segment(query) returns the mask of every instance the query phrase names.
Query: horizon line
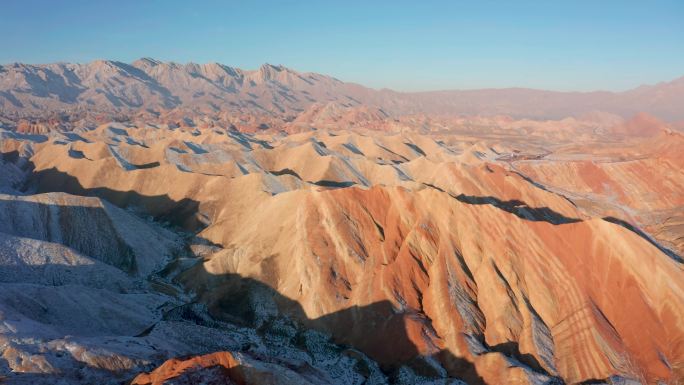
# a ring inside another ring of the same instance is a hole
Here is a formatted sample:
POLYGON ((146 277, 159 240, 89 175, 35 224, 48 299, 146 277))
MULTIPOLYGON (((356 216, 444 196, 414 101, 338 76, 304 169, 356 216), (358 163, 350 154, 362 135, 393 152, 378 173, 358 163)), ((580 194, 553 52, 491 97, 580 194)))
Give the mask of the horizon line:
POLYGON ((282 64, 274 64, 267 62, 262 63, 258 68, 250 69, 234 66, 217 61, 200 62, 188 61, 184 62, 171 60, 161 60, 148 56, 144 56, 131 61, 99 58, 81 62, 77 61, 53 61, 41 63, 33 63, 18 61, 13 61, 0 63, 0 67, 4 66, 15 65, 44 66, 58 64, 69 64, 86 65, 101 62, 119 63, 123 64, 132 65, 137 61, 146 60, 155 62, 161 64, 174 64, 184 66, 193 64, 200 65, 216 64, 234 69, 252 72, 257 71, 265 66, 279 67, 302 74, 315 74, 324 76, 349 84, 353 84, 377 91, 384 91, 406 94, 449 92, 460 92, 496 90, 524 90, 544 92, 565 93, 579 93, 583 94, 600 93, 611 93, 616 94, 631 91, 640 88, 675 82, 680 79, 684 79, 684 75, 678 76, 671 79, 662 80, 652 83, 643 83, 630 87, 618 90, 600 89, 584 89, 580 90, 541 88, 518 85, 486 87, 446 88, 441 89, 401 90, 388 87, 380 87, 378 88, 366 85, 360 82, 343 80, 338 77, 323 72, 313 71, 301 71, 290 66, 282 64))

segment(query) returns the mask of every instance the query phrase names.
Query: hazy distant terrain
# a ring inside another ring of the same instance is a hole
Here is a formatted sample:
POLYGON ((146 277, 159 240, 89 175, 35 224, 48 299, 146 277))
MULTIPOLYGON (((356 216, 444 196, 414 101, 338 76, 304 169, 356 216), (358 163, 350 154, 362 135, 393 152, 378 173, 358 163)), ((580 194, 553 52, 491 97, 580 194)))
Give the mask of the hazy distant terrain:
POLYGON ((0 66, 0 110, 6 118, 15 119, 19 117, 44 118, 53 113, 86 110, 130 115, 139 112, 156 114, 175 109, 216 113, 222 111, 262 114, 278 117, 293 117, 315 103, 335 102, 347 106, 361 105, 379 108, 393 116, 424 113, 453 115, 457 114, 506 115, 519 118, 554 119, 600 111, 628 117, 638 112, 646 112, 668 121, 684 120, 684 78, 621 92, 556 92, 520 88, 408 93, 370 89, 356 84, 346 83, 326 75, 298 72, 288 68, 266 64, 255 70, 244 70, 217 63, 199 64, 181 64, 161 62, 151 59, 141 59, 129 64, 113 61, 97 61, 86 64, 59 63, 42 65, 10 64, 0 66))

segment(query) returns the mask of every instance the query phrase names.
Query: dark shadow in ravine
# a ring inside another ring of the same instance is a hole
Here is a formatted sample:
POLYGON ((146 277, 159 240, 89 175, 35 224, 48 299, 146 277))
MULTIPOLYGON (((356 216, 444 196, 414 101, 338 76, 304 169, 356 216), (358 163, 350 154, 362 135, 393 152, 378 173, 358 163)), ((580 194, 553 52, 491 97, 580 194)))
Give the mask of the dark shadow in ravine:
POLYGON ((419 147, 416 145, 412 143, 406 142, 404 144, 413 150, 413 151, 422 156, 427 156, 425 152, 419 147))
POLYGON ((317 186, 333 188, 345 188, 350 187, 355 185, 356 183, 352 181, 346 181, 342 182, 329 180, 321 180, 313 182, 308 182, 317 186))
POLYGON ((579 222, 582 220, 576 218, 567 217, 547 207, 536 208, 528 206, 525 202, 518 200, 503 201, 495 197, 489 196, 472 196, 461 194, 454 197, 459 201, 467 204, 476 205, 490 205, 517 216, 522 219, 532 221, 544 221, 555 225, 579 222))
POLYGON ((81 184, 77 178, 55 168, 51 168, 32 173, 28 180, 26 188, 37 193, 58 192, 63 192, 75 195, 98 197, 104 199, 117 206, 124 208, 132 208, 139 211, 143 214, 152 216, 158 221, 168 223, 173 226, 194 233, 204 228, 208 223, 208 219, 199 212, 199 202, 188 198, 178 201, 171 199, 167 194, 150 196, 141 194, 135 191, 119 191, 104 187, 86 188, 81 184))
POLYGON ((497 352, 501 353, 509 357, 513 357, 520 362, 537 372, 541 373, 545 375, 550 376, 550 375, 543 367, 539 362, 534 355, 530 354, 524 354, 520 352, 518 342, 512 341, 503 343, 488 347, 490 351, 497 352))
POLYGON ((295 177, 300 180, 302 180, 301 176, 295 171, 291 169, 287 168, 283 168, 285 169, 270 171, 271 174, 278 176, 286 175, 290 175, 295 177))
POLYGON ((4 162, 16 164, 20 158, 20 155, 18 151, 14 150, 15 151, 4 152, 0 152, 0 160, 4 161, 4 162))
POLYGON ((684 258, 683 258, 673 251, 660 244, 653 239, 637 227, 633 225, 628 222, 618 218, 612 217, 604 217, 603 220, 623 227, 631 231, 647 241, 657 248, 662 252, 675 261, 679 263, 684 263, 684 258))
MULTIPOLYGON (((346 181, 322 180, 317 181, 306 181, 306 182, 316 186, 325 187, 333 189, 338 188, 343 188, 350 187, 356 185, 356 183, 352 181, 346 181)), ((283 169, 275 171, 270 171, 270 174, 277 175, 275 176, 289 175, 293 176, 302 181, 304 181, 299 174, 295 171, 288 168, 283 169)))
POLYGON ((513 214, 522 219, 532 221, 543 221, 557 225, 560 224, 580 222, 582 220, 575 218, 567 217, 547 207, 536 208, 528 206, 525 202, 518 200, 503 201, 495 197, 489 196, 473 196, 462 194, 456 195, 449 193, 443 189, 435 185, 427 183, 423 183, 423 185, 449 195, 461 202, 472 205, 490 205, 507 212, 513 214))
MULTIPOLYGON (((400 366, 408 366, 414 373, 430 378, 439 378, 439 372, 423 358, 407 331, 412 321, 414 328, 416 319, 426 318, 418 314, 395 308, 390 301, 382 301, 362 306, 353 306, 316 318, 309 318, 299 303, 281 294, 266 284, 254 279, 242 277, 236 274, 215 275, 206 271, 201 262, 192 268, 176 276, 175 280, 198 295, 197 300, 207 305, 210 315, 216 319, 261 329, 267 327, 269 317, 286 316, 296 321, 304 328, 322 331, 332 336, 332 340, 339 345, 350 347, 362 352, 370 358, 377 362, 390 379, 397 375, 400 366)), ((442 350, 433 355, 448 371, 450 376, 461 379, 472 385, 487 385, 477 372, 473 363, 463 357, 457 357, 447 350, 442 350)), ((196 318, 189 312, 186 316, 191 319, 196 318)))

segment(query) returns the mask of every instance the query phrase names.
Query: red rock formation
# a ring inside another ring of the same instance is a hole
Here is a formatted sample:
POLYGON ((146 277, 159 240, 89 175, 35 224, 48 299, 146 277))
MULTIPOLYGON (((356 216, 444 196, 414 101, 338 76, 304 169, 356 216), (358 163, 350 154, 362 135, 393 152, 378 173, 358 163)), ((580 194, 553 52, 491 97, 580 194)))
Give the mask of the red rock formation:
POLYGON ((241 369, 240 364, 230 352, 219 352, 215 353, 186 359, 170 359, 150 373, 140 374, 131 382, 131 385, 161 385, 166 383, 172 378, 177 385, 186 384, 188 385, 196 383, 235 385, 253 385, 262 384, 258 380, 250 378, 249 383, 245 378, 244 371, 241 369))

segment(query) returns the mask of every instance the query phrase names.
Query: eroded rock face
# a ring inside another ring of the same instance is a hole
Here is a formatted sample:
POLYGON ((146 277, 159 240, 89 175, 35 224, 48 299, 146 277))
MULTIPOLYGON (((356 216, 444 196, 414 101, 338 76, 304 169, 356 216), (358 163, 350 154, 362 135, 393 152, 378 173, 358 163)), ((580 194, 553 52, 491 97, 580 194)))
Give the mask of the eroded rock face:
POLYGON ((155 270, 161 268, 180 246, 179 242, 172 233, 159 229, 151 229, 142 221, 105 201, 95 198, 77 197, 61 193, 51 193, 42 195, 22 196, 0 195, 0 232, 15 236, 62 244, 86 255, 90 255, 103 262, 130 273, 146 276, 155 270))
MULTIPOLYGON (((390 124, 335 131, 319 130, 286 135, 248 134, 212 127, 168 128, 107 124, 75 136, 60 134, 6 138, 3 148, 19 151, 31 167, 24 191, 44 194, 0 196, 0 244, 18 251, 0 255, 5 264, 25 265, 17 276, 0 274, 10 284, 0 297, 8 318, 27 326, 34 322, 55 326, 48 331, 52 351, 68 351, 75 360, 127 378, 144 370, 134 383, 213 381, 217 383, 399 383, 538 384, 604 382, 676 383, 684 378, 684 284, 678 240, 683 236, 675 215, 665 220, 649 213, 678 213, 684 188, 681 159, 682 135, 658 128, 645 143, 626 134, 606 149, 607 137, 579 121, 532 123, 498 119, 473 120, 449 132, 446 121, 415 119, 390 124), (127 306, 140 310, 124 324, 81 323, 89 339, 65 337, 74 330, 51 310, 51 303, 65 304, 73 284, 86 288, 79 298, 85 303, 116 304, 110 315, 127 306), (88 264, 86 279, 62 267, 88 264), (543 142, 550 132, 569 139, 564 143, 543 142), (105 333, 116 335, 110 348, 101 348, 105 333), (30 307, 21 289, 40 297, 30 307), (185 233, 186 248, 175 250, 182 237, 173 231, 185 233), (59 276, 58 290, 47 288, 59 276), (466 127, 477 122, 477 132, 466 127)), ((7 327, 11 342, 5 349, 12 371, 60 372, 54 359, 37 353, 7 327)), ((332 105, 310 113, 319 123, 334 119, 338 111, 332 105)), ((263 79, 285 76, 280 68, 265 68, 263 79)), ((381 116, 371 115, 369 121, 383 121, 381 116)))

